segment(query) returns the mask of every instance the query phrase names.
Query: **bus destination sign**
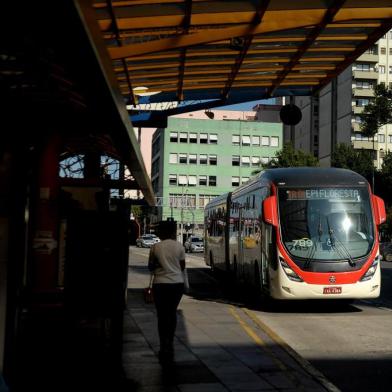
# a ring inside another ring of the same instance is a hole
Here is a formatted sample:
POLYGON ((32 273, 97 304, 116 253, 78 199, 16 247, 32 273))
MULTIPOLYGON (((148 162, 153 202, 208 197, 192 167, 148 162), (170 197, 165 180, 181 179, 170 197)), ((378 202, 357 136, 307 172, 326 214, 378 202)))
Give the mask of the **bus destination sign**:
POLYGON ((287 190, 287 199, 290 200, 340 200, 349 201, 347 200, 356 201, 360 201, 360 194, 358 189, 337 189, 328 188, 326 189, 305 189, 287 190))

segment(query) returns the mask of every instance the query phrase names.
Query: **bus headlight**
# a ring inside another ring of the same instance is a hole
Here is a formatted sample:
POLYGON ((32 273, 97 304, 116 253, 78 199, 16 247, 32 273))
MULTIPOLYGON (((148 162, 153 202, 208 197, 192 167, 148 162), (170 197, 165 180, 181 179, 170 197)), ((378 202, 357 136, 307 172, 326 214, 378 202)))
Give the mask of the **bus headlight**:
POLYGON ((291 268, 285 261, 282 257, 279 257, 280 262, 283 269, 288 278, 293 281, 299 282, 303 282, 303 281, 291 268))
POLYGON ((377 270, 377 268, 379 261, 379 257, 377 256, 370 267, 369 268, 360 280, 361 281, 365 281, 369 280, 373 277, 377 270))

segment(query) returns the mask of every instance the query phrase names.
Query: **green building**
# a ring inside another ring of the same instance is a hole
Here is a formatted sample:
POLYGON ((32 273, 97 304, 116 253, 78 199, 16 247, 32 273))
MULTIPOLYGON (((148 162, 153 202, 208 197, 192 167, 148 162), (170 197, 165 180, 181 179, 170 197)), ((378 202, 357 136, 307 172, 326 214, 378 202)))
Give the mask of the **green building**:
POLYGON ((277 151, 282 148, 283 134, 281 123, 272 123, 255 121, 253 115, 251 120, 238 120, 226 119, 224 114, 220 119, 206 119, 169 117, 167 129, 157 129, 153 136, 152 143, 152 160, 151 177, 154 191, 157 197, 158 214, 157 219, 164 220, 171 217, 178 222, 178 233, 196 233, 201 234, 203 230, 203 207, 213 198, 227 192, 248 181, 253 171, 259 169, 261 162, 267 162, 275 156, 277 151))

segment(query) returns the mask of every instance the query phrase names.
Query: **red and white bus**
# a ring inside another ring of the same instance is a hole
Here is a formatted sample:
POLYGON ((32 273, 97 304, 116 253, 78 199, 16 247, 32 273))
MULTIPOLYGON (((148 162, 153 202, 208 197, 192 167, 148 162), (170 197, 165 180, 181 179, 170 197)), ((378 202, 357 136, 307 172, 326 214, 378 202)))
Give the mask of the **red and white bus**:
POLYGON ((215 198, 205 207, 205 262, 213 269, 225 271, 246 284, 255 286, 270 297, 277 299, 338 299, 375 298, 379 296, 381 283, 378 226, 386 220, 385 206, 382 199, 372 194, 369 184, 363 176, 349 170, 332 168, 279 168, 266 170, 234 191, 215 198))

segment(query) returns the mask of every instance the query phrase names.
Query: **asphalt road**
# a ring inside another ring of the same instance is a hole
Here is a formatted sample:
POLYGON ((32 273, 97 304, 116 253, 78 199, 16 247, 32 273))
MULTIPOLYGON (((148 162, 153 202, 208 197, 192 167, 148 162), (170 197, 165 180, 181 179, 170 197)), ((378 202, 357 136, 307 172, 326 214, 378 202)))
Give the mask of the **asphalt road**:
MULTIPOLYGON (((187 263, 194 297, 198 298, 244 306, 252 311, 260 321, 270 328, 302 357, 308 361, 342 391, 392 391, 392 263, 382 262, 382 287, 380 299, 357 301, 350 305, 341 305, 337 302, 313 301, 289 302, 267 306, 245 294, 246 290, 242 287, 227 287, 213 277, 209 269, 204 263, 202 254, 187 254, 187 263)), ((148 250, 139 250, 147 254, 148 250)))

